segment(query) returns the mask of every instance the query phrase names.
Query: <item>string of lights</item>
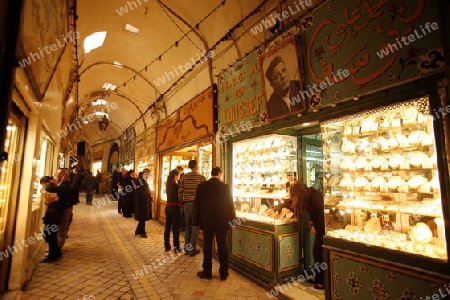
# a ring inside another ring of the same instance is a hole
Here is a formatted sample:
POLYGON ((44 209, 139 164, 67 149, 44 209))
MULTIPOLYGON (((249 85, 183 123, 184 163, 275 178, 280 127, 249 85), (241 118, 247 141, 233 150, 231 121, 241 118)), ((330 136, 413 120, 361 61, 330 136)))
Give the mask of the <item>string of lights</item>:
MULTIPOLYGON (((219 44, 231 38, 233 31, 237 28, 241 27, 244 22, 260 11, 262 7, 268 0, 264 0, 253 10, 242 19, 218 40, 209 50, 213 50, 217 48, 219 44)), ((142 115, 137 118, 125 131, 129 130, 150 111, 155 110, 158 102, 162 101, 165 95, 171 91, 179 82, 185 79, 188 74, 194 70, 194 67, 185 72, 182 76, 175 81, 164 93, 159 96, 157 100, 150 105, 142 115)), ((219 8, 224 5, 226 1, 222 1, 220 5, 218 6, 199 22, 194 28, 199 29, 199 25, 211 15, 219 8)), ((194 29, 192 29, 185 33, 183 37, 174 44, 164 51, 159 57, 161 60, 162 55, 166 53, 171 49, 188 34, 194 29)), ((146 66, 143 70, 148 70, 146 69, 157 60, 153 60, 150 64, 146 66)), ((199 65, 199 62, 201 62, 201 59, 197 60, 195 65, 199 65)), ((133 78, 129 78, 125 83, 130 81, 133 78)), ((117 88, 112 92, 117 92, 117 88)), ((123 84, 122 84, 121 86, 127 86, 123 84)))

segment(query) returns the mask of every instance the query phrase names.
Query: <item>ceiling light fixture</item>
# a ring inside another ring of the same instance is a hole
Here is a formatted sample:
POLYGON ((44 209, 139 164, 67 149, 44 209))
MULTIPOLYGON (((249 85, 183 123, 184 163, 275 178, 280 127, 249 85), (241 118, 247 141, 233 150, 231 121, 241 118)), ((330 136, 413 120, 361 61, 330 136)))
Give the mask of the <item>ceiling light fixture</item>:
POLYGON ((107 32, 105 31, 101 31, 103 32, 96 32, 92 34, 85 38, 84 43, 84 48, 85 54, 87 54, 91 51, 102 46, 106 37, 107 32))
POLYGON ((135 33, 137 34, 139 31, 139 29, 138 28, 133 26, 129 24, 126 24, 125 29, 125 30, 130 32, 135 33))
POLYGON ((98 116, 102 116, 98 119, 99 130, 102 131, 106 131, 109 124, 110 123, 108 114, 107 114, 105 110, 107 100, 106 102, 105 100, 101 101, 103 99, 99 99, 101 104, 104 101, 104 103, 103 112, 97 112, 96 110, 94 114, 98 116))

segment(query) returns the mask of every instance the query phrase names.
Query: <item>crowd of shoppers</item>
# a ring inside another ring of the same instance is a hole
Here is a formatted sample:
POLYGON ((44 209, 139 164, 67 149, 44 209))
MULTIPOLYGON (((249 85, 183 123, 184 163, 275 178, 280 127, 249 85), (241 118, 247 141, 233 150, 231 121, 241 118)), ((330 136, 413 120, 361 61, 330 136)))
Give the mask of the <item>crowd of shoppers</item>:
MULTIPOLYGON (((203 230, 204 243, 203 248, 203 270, 197 273, 198 278, 212 280, 212 253, 214 237, 216 239, 219 258, 219 272, 221 280, 225 280, 229 277, 228 268, 227 232, 236 216, 230 186, 221 180, 223 173, 220 167, 216 167, 211 170, 211 177, 208 181, 198 172, 199 168, 197 160, 190 160, 188 165, 192 172, 185 173, 181 166, 169 172, 166 183, 167 202, 165 210, 166 222, 164 230, 164 245, 165 251, 171 251, 170 234, 172 238, 173 249, 177 254, 184 251, 185 255, 194 256, 201 252, 196 246, 199 230, 203 230), (185 242, 182 248, 180 242, 180 230, 183 220, 185 224, 185 242)), ((98 187, 98 179, 88 172, 84 175, 76 170, 72 172, 64 168, 59 168, 53 177, 47 176, 41 178, 42 192, 47 208, 43 220, 46 227, 57 228, 56 233, 53 229, 45 238, 49 248, 48 255, 42 262, 52 262, 62 258, 62 251, 73 214, 73 205, 79 202, 78 194, 83 188, 86 192, 86 204, 92 205, 93 193, 98 187)), ((113 173, 112 184, 113 200, 118 200, 118 211, 126 218, 131 218, 133 214, 135 219, 138 223, 134 234, 147 239, 145 222, 152 219, 152 197, 147 180, 149 173, 149 169, 145 169, 138 174, 133 170, 117 169, 113 173)), ((306 211, 309 215, 311 233, 315 235, 313 253, 315 262, 320 264, 324 261, 322 245, 325 232, 324 205, 322 193, 306 185, 300 181, 296 180, 290 182, 289 191, 290 199, 284 204, 290 207, 296 216, 300 219, 306 211)), ((316 289, 324 289, 324 272, 318 272, 313 279, 309 279, 308 283, 313 283, 316 289)))

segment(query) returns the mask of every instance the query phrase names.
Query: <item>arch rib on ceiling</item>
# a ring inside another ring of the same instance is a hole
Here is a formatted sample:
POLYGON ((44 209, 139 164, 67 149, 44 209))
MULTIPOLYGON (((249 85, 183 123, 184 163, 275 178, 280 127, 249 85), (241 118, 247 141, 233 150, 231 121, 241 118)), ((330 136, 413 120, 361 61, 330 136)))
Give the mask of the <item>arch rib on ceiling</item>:
MULTIPOLYGON (((202 36, 198 30, 187 22, 187 21, 165 4, 160 0, 156 0, 160 5, 161 6, 166 9, 173 15, 177 18, 191 30, 188 33, 192 31, 202 42, 207 52, 209 49, 208 44, 204 36, 202 36)), ((212 63, 212 58, 208 56, 208 68, 209 72, 210 82, 211 86, 213 84, 212 63)), ((190 40, 188 36, 186 35, 189 40, 190 40)), ((192 41, 191 42, 195 45, 192 41)), ((185 34, 184 31, 183 34, 185 34)), ((175 22, 174 23, 176 26, 175 22)), ((180 30, 181 32, 181 27, 180 30)))
MULTIPOLYGON (((132 77, 137 76, 141 78, 148 84, 152 87, 155 92, 155 98, 157 98, 161 95, 160 91, 156 88, 152 82, 151 82, 146 78, 139 72, 133 68, 126 66, 128 65, 122 64, 121 67, 131 71, 136 74, 132 77)), ((87 67, 81 71, 79 75, 81 77, 87 71, 93 67, 106 64, 106 65, 110 65, 115 67, 117 69, 117 65, 113 63, 104 61, 100 61, 92 64, 87 67)))

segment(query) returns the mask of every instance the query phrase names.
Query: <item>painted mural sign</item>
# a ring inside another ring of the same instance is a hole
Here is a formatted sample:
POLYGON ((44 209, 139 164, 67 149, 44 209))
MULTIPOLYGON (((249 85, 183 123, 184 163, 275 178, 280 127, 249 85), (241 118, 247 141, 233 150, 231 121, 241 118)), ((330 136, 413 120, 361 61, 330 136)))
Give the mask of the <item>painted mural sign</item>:
POLYGON ((260 67, 256 53, 253 52, 220 75, 218 85, 219 93, 218 97, 219 113, 219 128, 218 133, 220 138, 225 138, 254 127, 260 126, 267 121, 266 108, 260 67))
POLYGON ((441 33, 437 4, 437 1, 415 0, 399 0, 395 1, 383 0, 334 0, 325 3, 312 13, 304 17, 301 21, 304 40, 306 84, 311 87, 327 81, 327 88, 317 91, 309 100, 309 109, 313 110, 318 107, 340 101, 426 76, 443 70, 444 62, 441 33), (336 76, 339 70, 346 72, 349 76, 336 76))
POLYGON ((178 145, 181 145, 187 142, 195 140, 195 139, 212 135, 214 122, 213 117, 213 89, 210 87, 195 97, 167 118, 158 123, 157 129, 156 146, 157 153, 178 145))

